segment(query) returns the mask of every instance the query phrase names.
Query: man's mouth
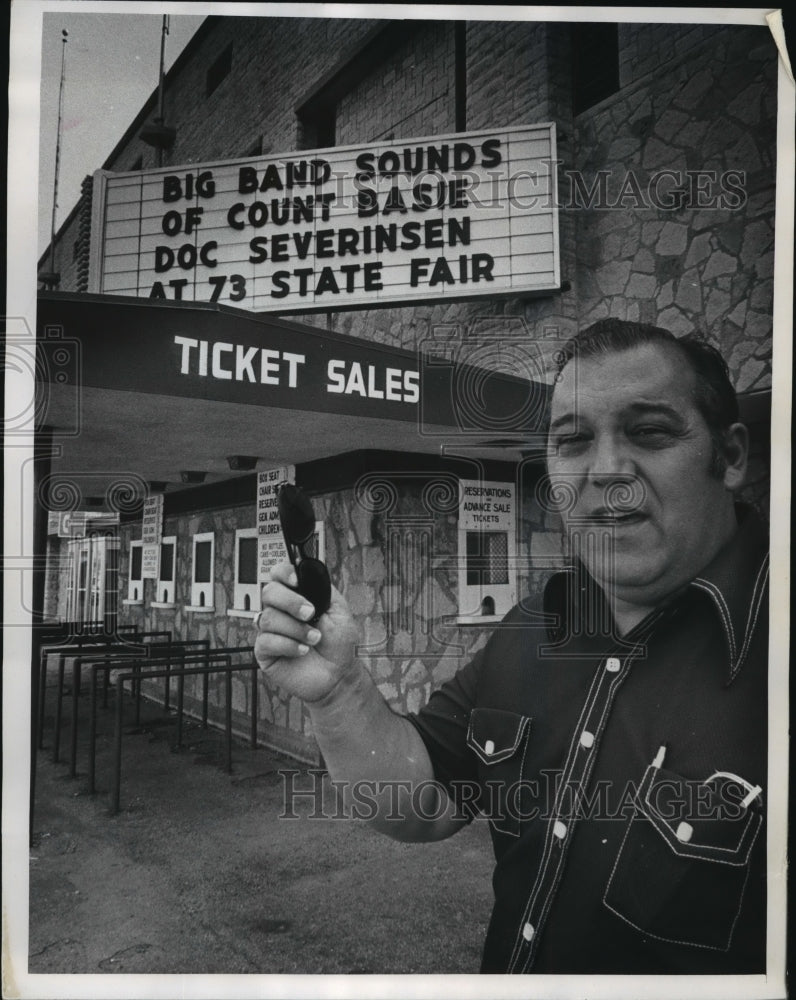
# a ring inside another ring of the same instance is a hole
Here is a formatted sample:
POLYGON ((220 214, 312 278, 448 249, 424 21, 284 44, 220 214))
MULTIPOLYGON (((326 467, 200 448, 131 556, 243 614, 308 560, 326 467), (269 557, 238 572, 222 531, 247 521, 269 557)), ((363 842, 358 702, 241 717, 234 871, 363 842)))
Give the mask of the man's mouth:
POLYGON ((608 525, 618 527, 627 527, 642 523, 647 520, 647 515, 640 510, 624 512, 601 508, 588 515, 588 520, 596 524, 608 525))

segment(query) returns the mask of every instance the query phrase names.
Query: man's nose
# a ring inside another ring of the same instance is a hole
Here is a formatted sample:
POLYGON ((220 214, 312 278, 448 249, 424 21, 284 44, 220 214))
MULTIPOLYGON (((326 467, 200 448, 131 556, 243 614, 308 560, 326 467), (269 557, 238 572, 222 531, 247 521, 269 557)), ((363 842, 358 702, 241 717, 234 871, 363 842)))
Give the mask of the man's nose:
POLYGON ((613 436, 606 435, 597 438, 589 456, 589 466, 587 472, 591 481, 598 485, 606 485, 614 481, 620 480, 624 481, 634 477, 635 469, 632 459, 627 448, 613 436))

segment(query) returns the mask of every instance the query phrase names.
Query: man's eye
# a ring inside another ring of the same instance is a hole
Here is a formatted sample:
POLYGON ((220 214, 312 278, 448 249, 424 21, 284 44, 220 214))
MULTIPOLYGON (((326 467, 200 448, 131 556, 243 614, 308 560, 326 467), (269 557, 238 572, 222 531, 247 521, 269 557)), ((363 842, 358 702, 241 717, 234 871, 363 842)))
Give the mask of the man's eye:
POLYGON ((584 449, 588 442, 588 436, 584 433, 573 432, 571 433, 559 435, 553 438, 551 442, 554 452, 564 455, 576 454, 584 449))
POLYGON ((669 428, 653 425, 642 425, 632 428, 629 433, 631 437, 639 442, 643 445, 652 447, 661 446, 669 442, 673 435, 669 428))

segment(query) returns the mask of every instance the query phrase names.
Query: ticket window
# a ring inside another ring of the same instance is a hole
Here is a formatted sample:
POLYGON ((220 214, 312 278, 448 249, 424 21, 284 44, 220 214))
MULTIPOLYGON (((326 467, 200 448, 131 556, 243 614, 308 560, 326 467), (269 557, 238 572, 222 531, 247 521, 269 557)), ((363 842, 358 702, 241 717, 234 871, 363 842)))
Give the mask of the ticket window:
POLYGON ((143 600, 143 586, 142 565, 143 545, 141 541, 133 541, 130 546, 128 581, 128 592, 127 597, 128 601, 132 601, 139 602, 143 600))
POLYGON ((214 550, 214 533, 199 533, 193 536, 192 555, 191 605, 196 608, 213 609, 214 550))
POLYGON ((246 529, 240 529, 236 531, 235 545, 235 578, 233 607, 237 610, 250 611, 257 611, 260 607, 258 576, 258 546, 257 527, 246 529))
POLYGON ((513 483, 461 480, 458 540, 459 614, 460 619, 501 619, 517 601, 516 568, 515 488, 513 483))
POLYGON ((159 570, 156 588, 157 601, 164 603, 174 603, 176 596, 176 536, 167 536, 162 538, 160 549, 159 570))

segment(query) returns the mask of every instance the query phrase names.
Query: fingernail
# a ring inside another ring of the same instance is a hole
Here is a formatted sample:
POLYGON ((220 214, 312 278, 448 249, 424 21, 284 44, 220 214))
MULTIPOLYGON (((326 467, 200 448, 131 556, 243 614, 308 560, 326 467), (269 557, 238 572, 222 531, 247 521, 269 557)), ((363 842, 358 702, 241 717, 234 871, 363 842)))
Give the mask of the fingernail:
POLYGON ((297 576, 295 572, 290 575, 288 583, 291 587, 295 587, 298 585, 298 581, 297 576))
POLYGON ((321 638, 321 634, 319 630, 315 629, 310 629, 306 636, 306 641, 311 645, 316 644, 321 638))
POLYGON ((298 644, 298 655, 303 656, 309 652, 309 646, 302 644, 298 644))
POLYGON ((303 604, 299 610, 299 617, 306 621, 310 619, 314 616, 315 612, 314 607, 310 604, 303 604))

